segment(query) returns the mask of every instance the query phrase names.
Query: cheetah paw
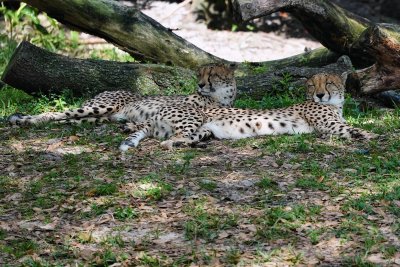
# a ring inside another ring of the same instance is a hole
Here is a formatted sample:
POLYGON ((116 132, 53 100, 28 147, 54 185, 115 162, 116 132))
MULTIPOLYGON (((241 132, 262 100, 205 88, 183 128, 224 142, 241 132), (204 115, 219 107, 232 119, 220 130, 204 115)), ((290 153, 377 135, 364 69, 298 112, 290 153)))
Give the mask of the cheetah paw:
POLYGON ((129 148, 136 147, 138 146, 138 142, 126 141, 126 140, 122 142, 119 147, 119 150, 123 152, 127 151, 129 148))
POLYGON ((127 123, 120 126, 120 128, 124 133, 128 133, 135 132, 138 130, 137 125, 134 123, 127 123))
POLYGON ((365 132, 364 137, 367 141, 368 140, 376 139, 380 137, 380 135, 373 133, 368 133, 370 132, 366 133, 365 132))
POLYGON ((7 120, 9 124, 14 126, 16 125, 20 125, 21 123, 21 121, 19 121, 25 117, 25 115, 20 113, 16 113, 11 115, 7 118, 7 120))

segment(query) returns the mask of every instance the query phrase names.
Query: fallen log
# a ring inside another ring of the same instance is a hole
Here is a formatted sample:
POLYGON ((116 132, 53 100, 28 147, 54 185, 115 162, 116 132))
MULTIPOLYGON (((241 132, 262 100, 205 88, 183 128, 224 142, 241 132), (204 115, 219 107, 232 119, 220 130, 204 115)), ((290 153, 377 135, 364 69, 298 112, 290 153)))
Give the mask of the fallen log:
POLYGON ((72 58, 56 54, 37 47, 27 42, 22 42, 15 51, 1 78, 3 82, 31 94, 37 93, 48 94, 54 93, 59 94, 66 89, 70 90, 74 95, 85 95, 92 96, 100 92, 108 90, 130 90, 136 93, 146 94, 147 93, 161 93, 168 88, 177 88, 190 86, 194 87, 196 84, 195 72, 189 69, 185 69, 180 67, 173 67, 160 64, 142 64, 117 62, 101 60, 83 59, 72 58))
POLYGON ((387 91, 374 95, 375 100, 376 99, 385 106, 387 107, 394 108, 399 108, 400 106, 400 90, 395 91, 391 90, 389 91, 387 91))
MULTIPOLYGON (((253 98, 258 99, 268 94, 271 90, 276 91, 276 87, 281 87, 281 81, 288 79, 284 77, 289 77, 289 85, 286 89, 299 87, 304 85, 305 81, 315 74, 323 72, 328 73, 333 73, 346 76, 352 72, 353 67, 350 58, 346 56, 342 56, 334 63, 326 65, 322 67, 311 67, 305 66, 301 67, 293 66, 282 68, 278 70, 269 71, 237 78, 237 82, 239 94, 243 93, 253 98)), ((278 91, 282 91, 283 88, 278 88, 278 91)))
POLYGON ((359 86, 358 90, 360 94, 371 95, 376 93, 400 88, 400 26, 389 24, 374 24, 365 19, 355 15, 326 0, 273 0, 269 1, 253 0, 235 0, 236 16, 243 20, 247 20, 269 14, 278 11, 284 11, 291 12, 316 39, 329 49, 338 53, 348 55, 356 65, 365 67, 356 71, 355 77, 359 80, 359 86))
MULTIPOLYGON (((37 47, 27 42, 22 42, 16 50, 2 76, 2 81, 16 88, 21 89, 28 93, 59 94, 65 89, 69 89, 74 95, 92 96, 106 90, 129 90, 139 94, 165 94, 167 90, 174 92, 195 90, 197 82, 194 71, 178 67, 167 66, 160 64, 147 64, 127 63, 99 60, 71 58, 53 53, 37 47)), ((286 75, 292 75, 294 85, 299 85, 314 74, 323 71, 341 73, 349 71, 352 67, 350 60, 341 58, 337 63, 322 67, 296 67, 296 63, 300 63, 300 57, 295 57, 282 60, 280 69, 260 70, 260 66, 252 64, 245 65, 249 74, 244 76, 240 69, 237 73, 237 81, 239 93, 243 93, 256 98, 261 98, 286 75)), ((275 60, 274 64, 280 62, 275 60)), ((310 66, 314 65, 308 62, 310 66)))

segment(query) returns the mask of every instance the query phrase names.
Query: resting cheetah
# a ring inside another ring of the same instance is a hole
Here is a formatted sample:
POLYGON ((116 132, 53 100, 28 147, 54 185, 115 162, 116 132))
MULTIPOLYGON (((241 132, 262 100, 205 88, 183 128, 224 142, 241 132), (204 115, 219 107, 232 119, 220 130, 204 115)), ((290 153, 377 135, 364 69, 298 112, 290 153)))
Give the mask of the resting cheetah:
POLYGON ((51 121, 79 123, 83 121, 95 122, 110 121, 129 121, 133 123, 142 122, 148 120, 158 112, 161 107, 173 104, 184 104, 198 108, 223 107, 231 107, 236 96, 236 83, 234 77, 235 64, 210 64, 200 68, 199 73, 199 80, 197 93, 187 96, 157 96, 141 97, 133 94, 127 91, 106 91, 85 102, 81 108, 70 110, 63 112, 50 112, 32 116, 16 114, 9 117, 9 122, 14 125, 31 124, 36 124, 51 121))
POLYGON ((307 82, 307 101, 287 108, 268 110, 251 110, 232 108, 210 108, 202 110, 192 106, 184 105, 171 105, 163 107, 153 118, 140 125, 137 131, 130 135, 120 146, 120 150, 124 151, 132 147, 136 147, 142 139, 147 137, 170 138, 160 144, 167 149, 182 144, 189 145, 202 140, 213 135, 218 139, 237 139, 262 135, 295 134, 317 132, 337 135, 344 138, 363 138, 368 139, 373 138, 374 134, 349 126, 342 117, 345 87, 341 77, 337 75, 321 73, 313 76, 307 82))

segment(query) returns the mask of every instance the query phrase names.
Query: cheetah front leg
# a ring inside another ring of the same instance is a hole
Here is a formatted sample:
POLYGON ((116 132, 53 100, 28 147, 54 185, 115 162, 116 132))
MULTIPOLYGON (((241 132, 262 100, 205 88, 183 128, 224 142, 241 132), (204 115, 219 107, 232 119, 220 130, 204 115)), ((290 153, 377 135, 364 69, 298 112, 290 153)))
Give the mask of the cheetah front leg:
POLYGON ((120 151, 125 151, 132 147, 136 147, 139 145, 140 141, 147 137, 152 136, 153 134, 153 125, 152 121, 148 121, 140 124, 136 124, 137 131, 136 131, 130 135, 123 141, 119 147, 120 151))
POLYGON ((378 137, 378 135, 358 128, 353 127, 339 120, 331 120, 322 124, 318 124, 314 127, 316 131, 326 135, 327 134, 333 134, 343 138, 352 139, 360 139, 369 140, 378 137))

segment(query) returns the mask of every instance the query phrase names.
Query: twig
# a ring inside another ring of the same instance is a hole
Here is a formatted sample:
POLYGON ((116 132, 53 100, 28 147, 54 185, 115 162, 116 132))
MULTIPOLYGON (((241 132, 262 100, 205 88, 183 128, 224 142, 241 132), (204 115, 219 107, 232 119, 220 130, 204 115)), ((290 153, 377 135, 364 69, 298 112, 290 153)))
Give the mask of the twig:
POLYGON ((186 0, 182 2, 177 5, 178 6, 162 18, 159 20, 162 21, 168 18, 181 8, 192 2, 192 0, 186 0))

